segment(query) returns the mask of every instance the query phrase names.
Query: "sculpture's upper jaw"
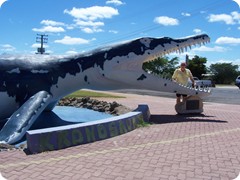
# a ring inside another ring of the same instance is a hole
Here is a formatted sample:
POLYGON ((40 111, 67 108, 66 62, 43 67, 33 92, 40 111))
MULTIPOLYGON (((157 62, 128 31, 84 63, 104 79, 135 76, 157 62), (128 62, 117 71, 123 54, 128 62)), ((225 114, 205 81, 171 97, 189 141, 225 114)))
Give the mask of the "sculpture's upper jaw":
POLYGON ((145 73, 142 69, 142 66, 144 62, 153 60, 158 57, 161 57, 165 55, 173 52, 177 52, 181 53, 185 51, 189 48, 194 45, 201 45, 209 42, 210 40, 209 36, 205 34, 200 35, 192 36, 178 39, 173 39, 168 37, 158 38, 142 38, 138 39, 122 44, 115 46, 108 52, 106 56, 109 61, 106 65, 106 69, 110 70, 109 79, 114 78, 116 81, 116 77, 120 81, 124 78, 118 75, 123 75, 124 70, 124 76, 130 81, 131 78, 135 78, 135 80, 145 73), (116 56, 110 55, 112 50, 119 53, 116 56))
POLYGON ((160 57, 165 55, 168 54, 175 52, 183 53, 183 52, 187 51, 187 48, 190 48, 190 50, 192 46, 199 45, 201 46, 202 44, 209 43, 210 41, 210 39, 208 35, 204 34, 200 35, 190 36, 184 38, 174 39, 166 37, 160 38, 152 39, 149 45, 152 50, 152 54, 156 57, 160 57))

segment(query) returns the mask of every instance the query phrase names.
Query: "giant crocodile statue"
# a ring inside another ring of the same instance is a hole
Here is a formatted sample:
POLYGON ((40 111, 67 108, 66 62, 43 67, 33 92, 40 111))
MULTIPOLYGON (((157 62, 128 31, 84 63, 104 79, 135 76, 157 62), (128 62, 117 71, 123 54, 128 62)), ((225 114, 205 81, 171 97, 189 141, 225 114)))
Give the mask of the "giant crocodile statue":
POLYGON ((96 49, 92 51, 72 56, 64 57, 60 58, 54 57, 45 58, 41 55, 33 55, 25 58, 14 56, 0 58, 0 119, 8 119, 0 132, 0 142, 4 143, 13 144, 21 139, 43 111, 51 111, 57 103, 59 99, 77 90, 82 89, 105 90, 128 89, 132 88, 137 89, 143 89, 176 93, 176 92, 190 95, 205 96, 209 94, 208 90, 197 89, 180 85, 168 79, 150 74, 142 70, 142 66, 143 62, 149 61, 172 52, 185 52, 187 48, 197 44, 201 45, 211 41, 207 34, 191 36, 184 38, 174 39, 167 37, 157 38, 145 37, 123 42, 117 44, 96 49), (37 60, 33 60, 31 56, 36 56, 37 60))

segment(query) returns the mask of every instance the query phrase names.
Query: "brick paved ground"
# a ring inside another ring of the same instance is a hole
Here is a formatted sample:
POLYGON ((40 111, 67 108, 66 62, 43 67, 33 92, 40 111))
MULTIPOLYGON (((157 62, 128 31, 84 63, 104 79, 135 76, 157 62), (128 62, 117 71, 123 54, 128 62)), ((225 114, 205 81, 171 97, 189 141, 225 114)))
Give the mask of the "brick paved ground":
MULTIPOLYGON (((211 103, 204 103, 204 111, 203 115, 193 116, 183 116, 177 115, 174 109, 175 101, 174 99, 158 97, 134 95, 124 95, 128 97, 126 98, 114 100, 129 107, 134 108, 139 104, 148 104, 152 115, 153 124, 147 127, 140 128, 123 135, 109 139, 88 144, 57 151, 49 152, 33 155, 27 155, 22 151, 16 150, 5 152, 0 152, 0 173, 7 179, 11 180, 18 179, 25 180, 40 179, 44 180, 51 179, 74 179, 103 180, 108 179, 123 180, 139 179, 154 180, 165 179, 174 180, 179 179, 200 180, 204 179, 229 180, 236 178, 240 172, 240 116, 239 105, 230 105, 211 103)), ((110 101, 115 99, 104 99, 110 101)))

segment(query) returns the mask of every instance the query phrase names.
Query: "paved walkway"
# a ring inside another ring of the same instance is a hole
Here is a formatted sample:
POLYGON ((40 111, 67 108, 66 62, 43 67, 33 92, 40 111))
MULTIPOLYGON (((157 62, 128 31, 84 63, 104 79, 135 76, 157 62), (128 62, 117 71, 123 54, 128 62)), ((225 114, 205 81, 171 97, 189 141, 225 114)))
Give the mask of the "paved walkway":
POLYGON ((9 180, 24 180, 73 179, 80 180, 84 179, 93 180, 103 180, 107 179, 124 180, 138 179, 155 180, 165 179, 174 180, 183 180, 187 179, 191 180, 214 179, 231 180, 237 177, 240 172, 240 110, 239 105, 230 105, 211 103, 204 103, 204 111, 203 115, 193 116, 183 116, 177 115, 174 109, 175 99, 159 97, 136 95, 123 95, 128 98, 116 99, 104 99, 112 102, 114 100, 129 107, 134 108, 139 104, 148 104, 152 115, 153 124, 147 127, 139 128, 126 134, 105 140, 57 151, 49 152, 33 155, 26 155, 24 151, 16 150, 0 152, 0 172, 2 176, 9 180))

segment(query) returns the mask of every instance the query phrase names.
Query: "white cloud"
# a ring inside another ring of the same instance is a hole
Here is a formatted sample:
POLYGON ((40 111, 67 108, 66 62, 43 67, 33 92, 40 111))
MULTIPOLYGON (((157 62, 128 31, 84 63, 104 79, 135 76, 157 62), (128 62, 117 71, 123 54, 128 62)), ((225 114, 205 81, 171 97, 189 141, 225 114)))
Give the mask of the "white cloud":
POLYGON ((219 60, 212 62, 212 64, 219 63, 232 63, 234 65, 240 65, 240 59, 231 59, 233 60, 227 59, 219 59, 219 60))
POLYGON ((154 22, 165 26, 170 26, 179 25, 179 21, 176 19, 165 16, 159 16, 158 18, 157 16, 154 20, 154 22))
POLYGON ((191 16, 191 14, 189 13, 183 13, 185 12, 181 13, 181 15, 187 17, 191 16))
POLYGON ((232 12, 231 14, 234 20, 238 21, 239 24, 240 22, 240 13, 239 13, 236 11, 232 12))
POLYGON ((217 44, 226 44, 235 45, 240 44, 240 38, 226 37, 222 37, 218 38, 215 42, 217 44))
POLYGON ((98 28, 93 28, 85 27, 81 27, 81 30, 86 33, 90 34, 96 32, 103 32, 103 30, 98 28))
POLYGON ((239 13, 235 11, 230 14, 231 15, 225 14, 212 14, 209 16, 208 17, 208 21, 211 22, 223 22, 228 25, 240 24, 240 13, 239 13))
POLYGON ((76 22, 75 26, 79 27, 83 32, 87 33, 102 32, 104 31, 100 28, 98 27, 104 26, 104 23, 99 21, 93 22, 95 21, 83 21, 79 19, 76 19, 75 22, 76 22))
POLYGON ((91 6, 93 7, 83 8, 77 8, 73 7, 73 9, 69 11, 70 10, 65 9, 64 12, 65 13, 70 15, 77 19, 80 19, 88 21, 93 21, 99 19, 112 18, 114 16, 119 14, 117 9, 111 8, 113 7, 103 6, 91 6))
POLYGON ((91 21, 83 21, 78 19, 74 21, 76 22, 76 24, 82 27, 83 26, 88 26, 95 27, 104 26, 104 23, 99 21, 95 22, 91 21))
POLYGON ((205 52, 223 52, 227 51, 227 49, 223 47, 218 46, 212 47, 200 46, 202 47, 193 48, 192 51, 205 52))
POLYGON ((106 3, 107 4, 113 4, 119 6, 117 5, 122 5, 126 4, 119 0, 107 0, 106 3))
POLYGON ((93 7, 83 8, 75 8, 75 7, 71 10, 69 10, 65 9, 63 13, 68 14, 74 17, 75 18, 74 20, 75 24, 72 26, 70 27, 77 27, 81 29, 82 31, 86 33, 102 32, 104 31, 100 28, 98 27, 101 27, 105 25, 104 22, 100 21, 100 20, 112 18, 114 16, 119 14, 117 9, 111 7, 105 6, 91 6, 93 7))
POLYGON ((61 22, 58 22, 50 20, 43 20, 42 19, 41 24, 43 24, 47 26, 65 26, 65 24, 61 22))
POLYGON ((1 50, 0 48, 0 50, 3 51, 10 51, 8 52, 13 51, 16 49, 16 48, 9 44, 3 44, 5 45, 0 45, 1 50))
POLYGON ((47 26, 43 27, 38 29, 39 28, 33 28, 32 30, 36 32, 42 32, 46 33, 47 32, 54 33, 65 32, 65 30, 61 27, 47 26))
POLYGON ((72 55, 77 54, 79 53, 73 50, 69 50, 71 51, 67 51, 66 54, 72 55))
POLYGON ((195 34, 199 34, 203 33, 201 29, 196 29, 198 28, 194 29, 193 31, 195 34))
POLYGON ((86 27, 85 28, 81 28, 82 31, 89 34, 94 33, 94 30, 92 28, 86 27))
POLYGON ((212 14, 208 17, 210 23, 211 22, 218 22, 222 21, 229 25, 230 24, 235 24, 233 19, 232 16, 226 14, 222 14, 216 15, 212 14))
POLYGON ((110 33, 117 34, 118 32, 119 31, 113 30, 109 30, 110 33))
POLYGON ((65 36, 63 39, 59 40, 56 40, 53 42, 58 43, 68 45, 85 44, 87 44, 91 41, 81 38, 74 38, 69 36, 65 36))

